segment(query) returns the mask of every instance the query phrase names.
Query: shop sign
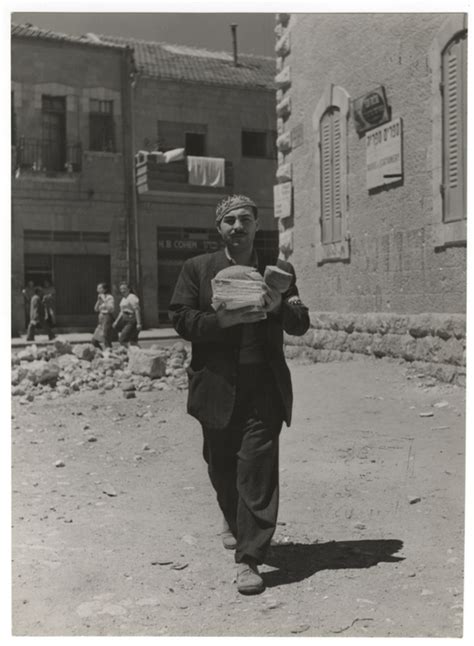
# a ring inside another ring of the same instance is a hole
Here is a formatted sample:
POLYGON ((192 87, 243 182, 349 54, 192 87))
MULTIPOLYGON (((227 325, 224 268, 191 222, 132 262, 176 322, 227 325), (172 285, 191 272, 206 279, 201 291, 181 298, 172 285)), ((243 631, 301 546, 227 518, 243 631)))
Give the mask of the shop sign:
POLYGON ((402 156, 402 119, 398 118, 378 128, 370 131, 366 136, 367 164, 367 186, 368 190, 393 183, 399 182, 403 179, 402 156))
POLYGON ((390 109, 387 102, 384 86, 380 86, 363 96, 358 98, 353 101, 353 115, 356 126, 356 129, 359 134, 388 122, 390 118, 390 109))
POLYGON ((285 218, 292 215, 292 182, 285 182, 285 183, 274 185, 274 218, 285 218))
POLYGON ((160 254, 175 257, 194 255, 203 253, 216 251, 219 247, 219 240, 216 233, 212 232, 205 233, 199 232, 189 232, 185 235, 174 231, 168 231, 162 234, 159 230, 158 237, 158 250, 160 254))

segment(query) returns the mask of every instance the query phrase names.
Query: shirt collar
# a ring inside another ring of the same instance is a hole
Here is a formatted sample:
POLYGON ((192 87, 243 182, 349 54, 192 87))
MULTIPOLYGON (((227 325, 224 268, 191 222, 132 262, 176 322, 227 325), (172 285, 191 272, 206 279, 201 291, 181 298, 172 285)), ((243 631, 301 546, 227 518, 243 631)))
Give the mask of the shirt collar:
MULTIPOLYGON (((255 248, 252 250, 252 254, 250 260, 250 266, 255 267, 253 268, 258 268, 258 256, 256 251, 255 248)), ((235 265, 237 264, 230 254, 227 247, 225 247, 225 254, 231 265, 235 265)))

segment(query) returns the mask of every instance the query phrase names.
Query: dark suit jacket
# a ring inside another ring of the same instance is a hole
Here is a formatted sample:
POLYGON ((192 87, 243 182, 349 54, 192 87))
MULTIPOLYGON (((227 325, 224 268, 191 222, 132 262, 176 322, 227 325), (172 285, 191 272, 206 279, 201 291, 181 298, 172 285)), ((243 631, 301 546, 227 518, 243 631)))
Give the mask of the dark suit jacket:
MULTIPOLYGON (((211 279, 221 270, 231 264, 223 249, 214 253, 201 255, 187 260, 183 266, 172 297, 169 314, 173 325, 180 336, 192 343, 192 360, 189 369, 188 413, 200 421, 203 427, 211 429, 222 429, 229 423, 235 402, 236 384, 242 325, 238 325, 223 329, 218 326, 216 314, 211 305, 212 293, 211 279)), ((276 314, 268 314, 267 319, 254 324, 262 327, 266 360, 274 375, 284 408, 284 419, 289 427, 291 421, 292 397, 291 377, 283 354, 283 331, 293 335, 303 335, 309 327, 308 309, 299 302, 293 304, 288 300, 298 295, 295 273, 291 263, 278 260, 275 264, 293 275, 291 286, 283 296, 281 310, 276 314)), ((259 263, 259 270, 262 276, 266 265, 259 263)))

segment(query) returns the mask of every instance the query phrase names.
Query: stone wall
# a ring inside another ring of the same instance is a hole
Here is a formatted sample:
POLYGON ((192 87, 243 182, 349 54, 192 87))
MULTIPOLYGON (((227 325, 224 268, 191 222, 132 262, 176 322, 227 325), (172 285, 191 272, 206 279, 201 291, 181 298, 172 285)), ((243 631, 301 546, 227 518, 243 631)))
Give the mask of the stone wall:
POLYGON ((387 357, 405 361, 422 373, 436 378, 441 381, 465 385, 466 365, 466 316, 461 314, 435 314, 427 313, 412 315, 385 313, 363 313, 343 314, 335 312, 310 312, 311 327, 303 337, 285 336, 286 354, 289 358, 304 357, 316 362, 325 362, 335 360, 350 360, 361 355, 373 356, 378 358, 387 357))
POLYGON ((293 199, 291 217, 279 218, 281 253, 295 265, 301 296, 311 310, 350 312, 406 312, 412 314, 427 312, 460 313, 466 309, 466 245, 458 238, 440 245, 440 229, 448 231, 451 224, 442 221, 440 182, 442 130, 440 126, 441 96, 439 72, 443 42, 464 28, 465 17, 460 14, 435 13, 351 14, 297 14, 278 14, 276 24, 278 157, 277 182, 290 184, 293 199), (403 179, 399 182, 369 190, 367 180, 367 134, 358 134, 352 112, 345 110, 351 101, 366 95, 381 84, 385 89, 392 119, 401 118, 403 125, 403 179), (320 105, 326 106, 327 95, 346 117, 343 128, 345 171, 341 242, 322 244, 320 215, 321 205, 318 138, 320 105))

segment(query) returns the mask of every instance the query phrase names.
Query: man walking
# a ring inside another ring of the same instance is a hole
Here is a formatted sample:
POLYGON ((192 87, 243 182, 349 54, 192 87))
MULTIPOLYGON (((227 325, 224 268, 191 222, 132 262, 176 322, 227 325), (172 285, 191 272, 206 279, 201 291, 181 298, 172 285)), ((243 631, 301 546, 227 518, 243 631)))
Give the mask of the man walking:
POLYGON ((263 276, 265 265, 254 249, 254 239, 258 226, 257 207, 251 199, 242 195, 232 195, 221 201, 216 209, 216 225, 226 247, 214 253, 197 256, 186 261, 179 276, 170 305, 170 318, 177 332, 192 344, 187 411, 201 423, 203 432, 203 454, 226 524, 223 540, 225 548, 235 549, 235 560, 238 564, 237 586, 240 593, 249 594, 261 593, 265 586, 257 568, 263 561, 276 527, 278 508, 278 457, 279 435, 284 420, 289 427, 291 420, 292 398, 291 377, 283 354, 283 331, 295 335, 303 335, 309 327, 308 309, 299 300, 294 270, 290 263, 278 260, 276 265, 292 275, 291 285, 284 295, 266 285, 265 302, 266 319, 251 307, 229 310, 222 306, 215 312, 211 305, 212 293, 211 281, 219 271, 234 264, 255 267, 263 276))
POLYGON ((44 314, 42 293, 42 289, 38 287, 35 287, 33 296, 30 303, 30 321, 28 325, 26 341, 34 341, 37 330, 42 327, 46 331, 49 340, 56 338, 51 327, 49 319, 45 318, 44 314))

